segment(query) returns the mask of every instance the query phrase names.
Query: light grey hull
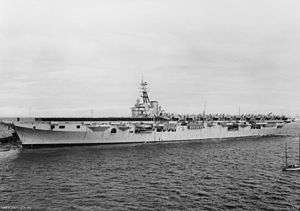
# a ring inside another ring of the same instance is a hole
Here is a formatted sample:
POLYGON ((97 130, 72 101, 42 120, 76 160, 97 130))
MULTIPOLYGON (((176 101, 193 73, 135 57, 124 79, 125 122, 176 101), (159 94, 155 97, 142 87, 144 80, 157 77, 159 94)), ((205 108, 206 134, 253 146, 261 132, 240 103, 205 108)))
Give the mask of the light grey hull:
POLYGON ((124 131, 118 129, 116 133, 111 133, 111 130, 101 131, 82 130, 80 131, 56 131, 40 129, 36 129, 19 126, 15 126, 15 129, 21 141, 23 146, 46 145, 67 145, 100 144, 116 144, 129 143, 152 142, 164 142, 186 140, 193 140, 216 139, 240 137, 265 136, 276 135, 280 134, 282 130, 275 127, 268 127, 260 129, 251 129, 250 127, 240 128, 236 131, 228 131, 227 128, 220 126, 210 127, 194 130, 183 128, 178 128, 176 131, 162 132, 153 131, 149 133, 133 133, 128 130, 124 131))

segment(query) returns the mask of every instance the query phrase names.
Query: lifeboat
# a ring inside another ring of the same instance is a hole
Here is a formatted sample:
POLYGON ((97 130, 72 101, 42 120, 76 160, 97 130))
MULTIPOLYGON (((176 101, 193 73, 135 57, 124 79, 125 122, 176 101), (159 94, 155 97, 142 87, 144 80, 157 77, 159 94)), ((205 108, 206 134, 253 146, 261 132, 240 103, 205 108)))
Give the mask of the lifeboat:
POLYGON ((119 130, 124 131, 128 130, 129 129, 131 128, 127 125, 123 124, 122 124, 117 126, 119 130))
POLYGON ((136 124, 135 127, 135 132, 138 133, 149 133, 153 131, 153 126, 152 124, 148 124, 140 123, 141 124, 136 124))
POLYGON ((238 125, 243 128, 250 126, 252 126, 250 124, 245 121, 240 121, 239 120, 238 125))
POLYGON ((188 122, 187 129, 195 130, 197 129, 201 129, 205 128, 203 123, 201 122, 190 122, 189 124, 188 122))
POLYGON ((88 128, 92 130, 94 132, 103 132, 110 128, 110 126, 105 124, 101 124, 103 125, 89 125, 88 128))
POLYGON ((235 131, 239 130, 239 125, 236 123, 230 123, 232 124, 227 124, 227 127, 228 131, 235 131))
POLYGON ((208 128, 209 127, 213 127, 214 126, 214 122, 212 121, 208 122, 207 123, 208 128))

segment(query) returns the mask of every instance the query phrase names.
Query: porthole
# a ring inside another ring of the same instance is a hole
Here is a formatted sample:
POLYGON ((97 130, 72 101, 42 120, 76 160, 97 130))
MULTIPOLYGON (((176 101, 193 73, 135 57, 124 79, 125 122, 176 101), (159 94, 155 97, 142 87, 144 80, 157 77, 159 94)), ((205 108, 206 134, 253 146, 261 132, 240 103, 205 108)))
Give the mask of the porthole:
POLYGON ((112 128, 111 131, 111 133, 116 133, 117 132, 116 128, 112 128))

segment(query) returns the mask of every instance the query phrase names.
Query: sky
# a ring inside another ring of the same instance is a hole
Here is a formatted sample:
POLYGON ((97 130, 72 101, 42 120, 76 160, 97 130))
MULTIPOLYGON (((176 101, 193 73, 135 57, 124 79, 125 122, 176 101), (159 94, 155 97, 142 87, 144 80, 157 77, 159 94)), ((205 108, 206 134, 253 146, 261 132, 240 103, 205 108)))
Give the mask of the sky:
POLYGON ((93 116, 129 116, 132 107, 139 93, 139 83, 142 77, 149 82, 150 100, 157 100, 168 112, 181 113, 202 113, 205 104, 207 113, 224 113, 237 114, 240 108, 240 113, 257 113, 300 114, 300 0, 136 0, 0 0, 0 116, 89 116, 93 112, 93 116))

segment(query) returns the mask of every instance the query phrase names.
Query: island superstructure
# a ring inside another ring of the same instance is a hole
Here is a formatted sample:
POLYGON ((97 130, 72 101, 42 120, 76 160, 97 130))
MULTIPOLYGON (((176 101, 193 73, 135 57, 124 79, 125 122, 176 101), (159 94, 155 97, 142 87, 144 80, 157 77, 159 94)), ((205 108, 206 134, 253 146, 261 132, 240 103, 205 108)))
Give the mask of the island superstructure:
POLYGON ((164 116, 165 112, 159 104, 158 101, 150 101, 148 94, 147 87, 148 83, 142 80, 140 84, 141 85, 140 92, 141 94, 139 98, 138 96, 136 103, 131 109, 131 113, 133 118, 146 117, 164 116))
POLYGON ((147 86, 147 82, 142 80, 140 84, 140 95, 135 104, 131 109, 131 117, 112 117, 90 118, 69 118, 65 117, 51 118, 35 118, 35 121, 14 121, 13 124, 15 130, 19 137, 23 147, 63 146, 68 145, 112 144, 153 142, 165 142, 178 141, 220 139, 236 137, 267 136, 281 134, 285 124, 289 122, 289 120, 281 118, 274 119, 270 118, 253 118, 245 116, 237 118, 228 118, 225 116, 219 118, 207 116, 193 118, 188 116, 174 115, 169 114, 159 105, 158 101, 151 101, 148 94, 147 86))

